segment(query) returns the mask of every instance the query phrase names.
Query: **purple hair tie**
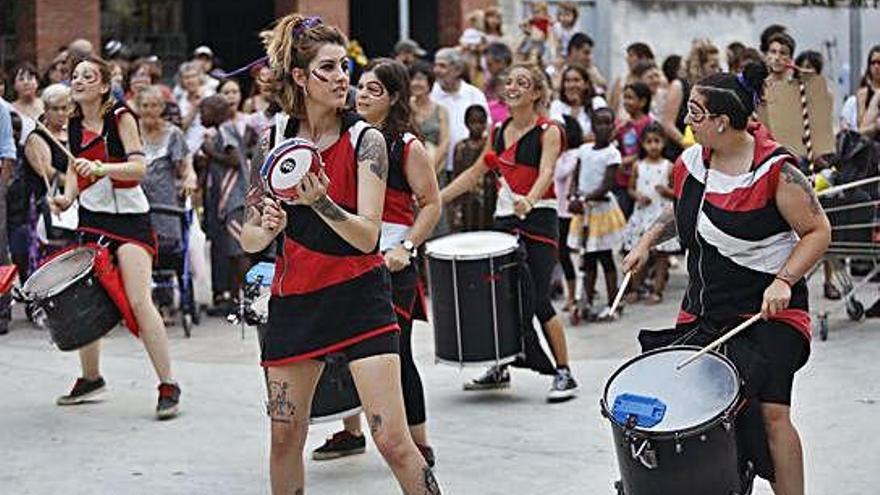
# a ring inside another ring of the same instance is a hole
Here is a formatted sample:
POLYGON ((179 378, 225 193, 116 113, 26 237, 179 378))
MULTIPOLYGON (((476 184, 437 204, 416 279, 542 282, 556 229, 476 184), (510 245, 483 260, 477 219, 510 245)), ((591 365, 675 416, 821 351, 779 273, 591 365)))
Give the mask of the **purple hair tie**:
POLYGON ((298 36, 307 30, 315 27, 319 25, 323 22, 321 18, 317 16, 310 16, 305 19, 297 26, 293 30, 293 36, 298 36))
POLYGON ((759 93, 745 78, 743 73, 739 73, 737 76, 737 80, 741 87, 752 95, 753 104, 756 109, 761 104, 761 98, 759 93))

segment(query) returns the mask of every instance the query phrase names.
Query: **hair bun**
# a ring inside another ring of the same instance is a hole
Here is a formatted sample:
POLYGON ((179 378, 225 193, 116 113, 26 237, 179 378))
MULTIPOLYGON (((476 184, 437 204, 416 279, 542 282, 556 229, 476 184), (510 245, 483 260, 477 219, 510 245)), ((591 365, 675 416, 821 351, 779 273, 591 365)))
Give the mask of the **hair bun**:
POLYGON ((764 62, 750 62, 743 68, 742 73, 743 78, 748 84, 753 92, 762 99, 764 95, 764 85, 765 81, 769 75, 769 70, 764 62))

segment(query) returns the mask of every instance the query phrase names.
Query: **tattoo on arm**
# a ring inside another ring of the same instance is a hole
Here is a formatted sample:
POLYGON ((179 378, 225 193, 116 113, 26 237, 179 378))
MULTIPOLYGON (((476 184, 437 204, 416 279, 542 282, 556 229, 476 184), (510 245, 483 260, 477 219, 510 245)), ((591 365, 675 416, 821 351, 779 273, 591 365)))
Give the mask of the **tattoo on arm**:
POLYGON ((294 416, 295 408, 289 397, 289 384, 284 381, 268 380, 268 394, 267 413, 270 417, 272 422, 285 423, 290 423, 294 416))
POLYGON ((347 213, 327 196, 325 194, 311 205, 314 210, 326 218, 332 221, 345 221, 348 217, 347 213))
POLYGON ((797 277, 793 274, 784 266, 781 271, 777 273, 776 277, 788 283, 790 286, 793 285, 799 281, 799 277, 797 277))
POLYGON ((381 415, 377 414, 372 414, 369 419, 369 425, 371 433, 374 435, 381 429, 383 422, 381 415))
POLYGON ((782 169, 782 174, 786 182, 786 183, 795 185, 802 189, 809 199, 810 207, 810 211, 815 215, 821 214, 822 210, 811 185, 808 179, 794 166, 788 163, 784 163, 782 169))
POLYGON ((358 155, 358 163, 361 165, 369 166, 370 171, 376 175, 383 182, 387 180, 388 172, 389 168, 387 151, 384 138, 378 131, 366 130, 363 136, 358 155))
POLYGON ((660 226, 661 228, 660 232, 655 241, 655 245, 659 244, 674 238, 677 236, 677 227, 673 209, 669 208, 663 212, 654 224, 654 227, 660 226))
POLYGON ((425 490, 425 495, 440 495, 441 493, 439 485, 434 475, 432 469, 428 466, 423 467, 423 478, 425 490))

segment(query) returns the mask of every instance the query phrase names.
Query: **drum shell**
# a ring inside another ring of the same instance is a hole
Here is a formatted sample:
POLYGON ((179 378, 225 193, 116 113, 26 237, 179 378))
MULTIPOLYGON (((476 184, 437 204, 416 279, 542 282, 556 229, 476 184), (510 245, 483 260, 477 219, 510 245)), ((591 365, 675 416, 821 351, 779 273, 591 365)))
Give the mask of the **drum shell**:
POLYGON ((61 351, 72 351, 85 346, 99 339, 108 333, 118 324, 121 318, 120 312, 94 274, 90 272, 57 294, 35 301, 38 306, 44 309, 47 317, 46 321, 53 342, 61 351))
POLYGON ((519 281, 517 253, 513 251, 505 254, 478 259, 456 260, 435 258, 428 254, 429 277, 431 288, 436 357, 439 361, 464 364, 485 364, 500 361, 509 362, 522 352, 519 281))
POLYGON ((743 481, 739 471, 737 441, 732 421, 723 421, 695 435, 680 439, 668 438, 656 438, 640 435, 628 435, 623 427, 611 421, 616 453, 625 495, 687 495, 691 494, 712 495, 744 494, 743 481), (656 460, 656 467, 650 470, 636 455, 644 441, 648 443, 641 455, 645 460, 656 460))
POLYGON ((330 355, 325 358, 325 364, 314 393, 311 407, 310 420, 312 424, 332 421, 358 414, 361 410, 361 402, 346 360, 344 356, 330 355))

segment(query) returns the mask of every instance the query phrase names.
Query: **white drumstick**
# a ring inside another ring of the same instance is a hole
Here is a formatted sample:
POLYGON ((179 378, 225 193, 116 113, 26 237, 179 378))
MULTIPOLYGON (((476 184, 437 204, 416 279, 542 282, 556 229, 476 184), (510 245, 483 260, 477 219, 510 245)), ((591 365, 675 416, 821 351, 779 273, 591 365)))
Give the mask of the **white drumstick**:
POLYGON ((630 281, 632 275, 632 271, 627 271, 625 274, 618 291, 612 304, 609 311, 609 315, 613 315, 622 299, 626 289, 630 281))
POLYGON ((676 370, 679 370, 686 366, 701 356, 716 348, 748 327, 757 321, 762 317, 762 313, 757 313, 741 324, 720 337, 713 342, 709 344, 695 354, 684 360, 676 366, 676 370))
POLYGON ((35 122, 37 127, 41 129, 55 145, 59 147, 64 153, 72 162, 76 160, 74 156, 68 148, 68 147, 61 143, 43 123, 36 119, 35 122))

